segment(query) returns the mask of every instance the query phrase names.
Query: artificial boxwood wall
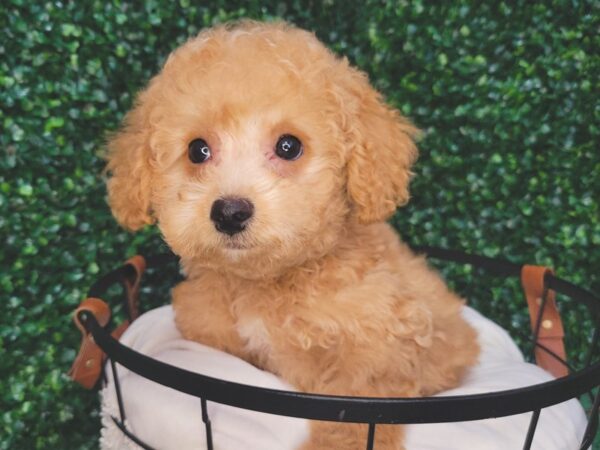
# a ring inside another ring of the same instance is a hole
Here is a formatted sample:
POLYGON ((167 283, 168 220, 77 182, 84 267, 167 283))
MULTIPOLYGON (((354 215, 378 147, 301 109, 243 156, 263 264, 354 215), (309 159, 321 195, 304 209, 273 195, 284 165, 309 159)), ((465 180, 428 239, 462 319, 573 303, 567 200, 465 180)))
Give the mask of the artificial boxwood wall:
MULTIPOLYGON (((68 317, 94 279, 141 248, 157 251, 161 240, 152 229, 133 235, 119 229, 107 209, 100 156, 106 131, 115 130, 137 92, 157 70, 171 50, 205 26, 242 17, 265 19, 282 18, 314 31, 327 44, 365 70, 391 102, 425 131, 410 204, 398 212, 394 221, 403 236, 413 243, 448 246, 513 260, 552 264, 561 276, 600 292, 600 155, 599 140, 600 10, 595 1, 500 2, 348 1, 159 1, 131 2, 112 0, 71 2, 11 0, 0 9, 0 115, 0 393, 0 449, 96 448, 99 425, 96 396, 72 384, 65 375, 80 339, 68 317)), ((515 283, 503 283, 464 267, 448 267, 445 274, 477 307, 506 325, 526 330, 527 320, 515 283)), ((585 345, 587 317, 582 313, 565 315, 571 352, 577 360, 585 345)), ((153 296, 152 305, 167 301, 166 289, 153 296)))

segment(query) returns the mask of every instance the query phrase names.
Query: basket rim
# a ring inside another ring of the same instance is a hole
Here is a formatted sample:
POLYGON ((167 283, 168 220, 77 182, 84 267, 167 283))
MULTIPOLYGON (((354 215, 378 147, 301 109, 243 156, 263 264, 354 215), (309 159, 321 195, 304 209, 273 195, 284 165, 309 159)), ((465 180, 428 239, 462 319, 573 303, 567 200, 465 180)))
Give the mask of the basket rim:
POLYGON ((154 359, 135 351, 116 340, 98 324, 94 316, 83 311, 80 315, 80 319, 92 334, 96 342, 112 360, 143 377, 163 385, 208 401, 260 412, 307 419, 346 422, 388 424, 408 424, 454 422, 500 417, 534 411, 574 398, 592 389, 600 383, 600 361, 586 368, 559 379, 515 389, 471 395, 407 398, 395 397, 359 397, 328 395, 269 389, 222 380, 186 370, 154 359))
MULTIPOLYGON (((316 420, 378 424, 408 424, 454 422, 485 419, 535 411, 579 396, 600 385, 600 360, 594 364, 561 378, 520 388, 470 395, 409 398, 389 397, 357 397, 319 394, 269 389, 222 380, 186 370, 149 357, 122 344, 101 327, 93 314, 85 310, 78 312, 79 320, 110 359, 143 377, 163 385, 202 399, 240 408, 278 415, 316 420)), ((518 275, 522 266, 505 261, 451 250, 428 247, 417 248, 435 258, 476 265, 499 275, 510 276, 518 275)), ((596 325, 600 324, 600 299, 584 289, 552 275, 547 275, 545 280, 550 288, 588 306, 595 317, 596 325)), ((99 279, 90 290, 90 296, 98 296, 112 280, 116 279, 118 270, 127 270, 125 265, 99 279)), ((173 255, 155 255, 147 258, 149 265, 159 265, 173 259, 173 255)))

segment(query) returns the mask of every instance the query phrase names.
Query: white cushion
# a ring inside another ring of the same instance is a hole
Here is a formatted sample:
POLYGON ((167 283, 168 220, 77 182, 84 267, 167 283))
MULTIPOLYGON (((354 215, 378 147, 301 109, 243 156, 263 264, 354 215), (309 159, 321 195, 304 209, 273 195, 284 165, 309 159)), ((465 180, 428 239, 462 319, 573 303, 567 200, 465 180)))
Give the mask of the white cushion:
MULTIPOLYGON (((137 436, 152 447, 162 450, 205 449, 206 445, 199 399, 152 382, 118 365, 118 373, 123 394, 128 427, 137 436)), ((221 379, 275 389, 292 390, 292 387, 272 374, 262 371, 240 359, 197 343, 184 340, 174 325, 172 307, 165 306, 146 313, 134 322, 121 339, 122 343, 139 352, 172 365, 221 379)), ((526 386, 550 380, 551 375, 534 365, 524 362, 522 354, 505 330, 466 306, 463 315, 478 331, 482 352, 478 364, 472 368, 461 386, 438 395, 456 395, 482 393, 526 386)), ((308 421, 244 410, 209 402, 208 407, 211 420, 215 450, 290 450, 298 448, 309 434, 308 421)), ((414 425, 407 426, 405 445, 408 450, 502 450, 522 448, 529 422, 530 413, 502 418, 468 422, 414 425)), ((532 447, 541 450, 569 450, 577 448, 585 428, 586 418, 578 400, 572 400, 542 410, 532 447)), ((103 426, 100 443, 103 450, 137 448, 112 422, 110 415, 120 417, 109 370, 109 383, 101 392, 103 426)))

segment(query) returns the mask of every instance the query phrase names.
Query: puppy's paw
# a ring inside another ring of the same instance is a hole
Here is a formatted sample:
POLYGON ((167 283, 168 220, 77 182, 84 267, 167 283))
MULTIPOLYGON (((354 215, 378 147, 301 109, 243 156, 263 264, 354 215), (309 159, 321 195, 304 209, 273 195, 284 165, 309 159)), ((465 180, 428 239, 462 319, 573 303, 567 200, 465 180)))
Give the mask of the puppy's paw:
MULTIPOLYGON (((311 422, 311 434, 309 440, 302 445, 299 450, 363 450, 367 447, 368 433, 368 426, 365 424, 358 424, 327 422, 311 422)), ((398 425, 377 425, 375 434, 374 447, 378 450, 406 450, 401 442, 402 432, 402 427, 398 425)))

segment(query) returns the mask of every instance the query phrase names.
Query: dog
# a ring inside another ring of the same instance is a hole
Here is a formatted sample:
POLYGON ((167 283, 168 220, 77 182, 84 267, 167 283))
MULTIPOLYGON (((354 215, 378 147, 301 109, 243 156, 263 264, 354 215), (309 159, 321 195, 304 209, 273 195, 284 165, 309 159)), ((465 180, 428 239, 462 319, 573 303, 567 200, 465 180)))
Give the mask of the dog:
MULTIPOLYGON (((131 231, 156 222, 166 243, 179 256, 186 279, 171 291, 177 326, 185 337, 227 352, 278 375, 302 391, 338 395, 390 397, 428 396, 457 385, 479 353, 475 331, 461 318, 462 300, 450 291, 421 255, 414 255, 385 221, 409 199, 410 169, 417 156, 415 126, 385 103, 381 95, 371 86, 366 75, 329 51, 313 34, 282 22, 268 23, 246 21, 207 29, 171 53, 160 72, 139 95, 121 130, 108 140, 108 199, 116 220, 131 231)), ((364 449, 367 425, 314 422, 305 449, 364 449)), ((384 424, 376 429, 376 449, 402 449, 402 427, 384 424)))

